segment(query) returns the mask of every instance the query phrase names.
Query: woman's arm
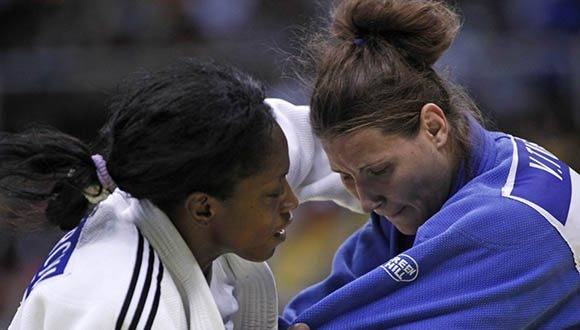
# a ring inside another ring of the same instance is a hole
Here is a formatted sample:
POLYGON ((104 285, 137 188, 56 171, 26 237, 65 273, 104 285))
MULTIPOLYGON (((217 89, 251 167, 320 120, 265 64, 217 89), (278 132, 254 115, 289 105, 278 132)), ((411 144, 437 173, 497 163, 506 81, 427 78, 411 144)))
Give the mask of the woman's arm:
POLYGON ((327 157, 318 138, 313 134, 310 124, 309 114, 310 110, 308 106, 297 106, 280 99, 266 99, 266 103, 272 107, 275 116, 287 139, 290 159, 290 170, 288 176, 288 182, 301 202, 310 201, 333 201, 339 205, 356 212, 362 213, 359 201, 348 193, 342 184, 339 175, 331 171, 327 157))

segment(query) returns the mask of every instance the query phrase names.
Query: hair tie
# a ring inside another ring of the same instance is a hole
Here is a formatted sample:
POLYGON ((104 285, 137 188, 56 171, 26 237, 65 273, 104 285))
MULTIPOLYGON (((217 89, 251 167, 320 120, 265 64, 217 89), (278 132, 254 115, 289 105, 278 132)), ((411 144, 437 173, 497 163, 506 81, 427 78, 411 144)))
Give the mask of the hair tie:
POLYGON ((84 195, 87 200, 92 204, 97 204, 107 198, 111 192, 115 191, 116 185, 112 179, 109 174, 106 166, 106 162, 103 157, 99 154, 91 155, 91 158, 96 168, 96 171, 100 186, 94 185, 87 187, 84 191, 84 195))
POLYGON ((359 47, 363 46, 366 42, 367 41, 363 38, 359 37, 357 38, 355 38, 353 42, 357 47, 359 47))
POLYGON ((92 160, 95 165, 97 170, 97 174, 99 181, 103 187, 110 192, 115 191, 116 185, 112 179, 109 174, 106 166, 106 162, 100 154, 96 154, 91 156, 92 160))

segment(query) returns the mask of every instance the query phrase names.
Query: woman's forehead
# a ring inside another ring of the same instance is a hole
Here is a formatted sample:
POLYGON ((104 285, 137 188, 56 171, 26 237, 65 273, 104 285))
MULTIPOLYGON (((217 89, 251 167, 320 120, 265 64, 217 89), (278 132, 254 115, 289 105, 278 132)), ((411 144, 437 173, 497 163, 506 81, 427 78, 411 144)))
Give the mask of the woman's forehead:
POLYGON ((381 130, 374 128, 369 128, 344 135, 331 138, 326 138, 322 140, 323 146, 326 152, 333 170, 341 172, 358 172, 368 167, 375 165, 387 163, 396 163, 399 158, 412 153, 412 149, 416 146, 408 138, 397 135, 386 135, 381 130))
POLYGON ((322 140, 323 145, 328 153, 334 153, 356 157, 366 157, 373 154, 386 152, 396 148, 400 141, 402 139, 395 135, 385 135, 378 129, 372 128, 368 128, 335 137, 326 138, 322 140))
POLYGON ((285 136, 279 127, 275 126, 270 136, 271 140, 268 149, 263 151, 261 169, 247 179, 242 181, 259 183, 260 184, 267 184, 273 181, 279 181, 279 179, 287 174, 289 170, 290 163, 287 144, 285 136))

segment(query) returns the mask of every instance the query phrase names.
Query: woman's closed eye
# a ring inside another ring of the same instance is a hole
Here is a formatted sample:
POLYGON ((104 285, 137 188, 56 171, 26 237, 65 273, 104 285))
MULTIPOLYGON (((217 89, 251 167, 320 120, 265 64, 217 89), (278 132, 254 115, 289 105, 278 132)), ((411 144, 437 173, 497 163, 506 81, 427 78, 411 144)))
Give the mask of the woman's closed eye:
POLYGON ((273 198, 277 198, 281 196, 284 192, 284 189, 282 188, 280 188, 272 192, 267 194, 267 197, 273 198))
POLYGON ((343 182, 350 181, 352 180, 352 176, 348 175, 349 174, 340 173, 341 179, 343 182))
POLYGON ((375 168, 370 168, 368 169, 368 173, 374 176, 378 176, 383 175, 389 172, 391 168, 389 165, 385 165, 375 168))

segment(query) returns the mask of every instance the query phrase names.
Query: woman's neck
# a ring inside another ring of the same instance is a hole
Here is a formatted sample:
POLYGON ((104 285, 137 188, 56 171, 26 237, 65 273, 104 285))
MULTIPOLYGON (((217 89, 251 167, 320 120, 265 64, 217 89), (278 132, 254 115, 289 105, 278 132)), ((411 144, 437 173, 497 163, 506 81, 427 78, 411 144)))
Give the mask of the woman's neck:
POLYGON ((212 265, 214 260, 218 258, 222 253, 216 248, 202 241, 204 236, 207 238, 207 235, 200 236, 196 235, 191 235, 186 238, 186 235, 182 235, 187 244, 199 265, 206 278, 210 279, 212 265))
POLYGON ((211 272, 213 260, 228 252, 213 244, 211 238, 213 237, 209 226, 200 226, 196 224, 186 216, 187 212, 173 212, 170 217, 176 228, 187 245, 195 258, 208 282, 209 283, 211 279, 211 272))

